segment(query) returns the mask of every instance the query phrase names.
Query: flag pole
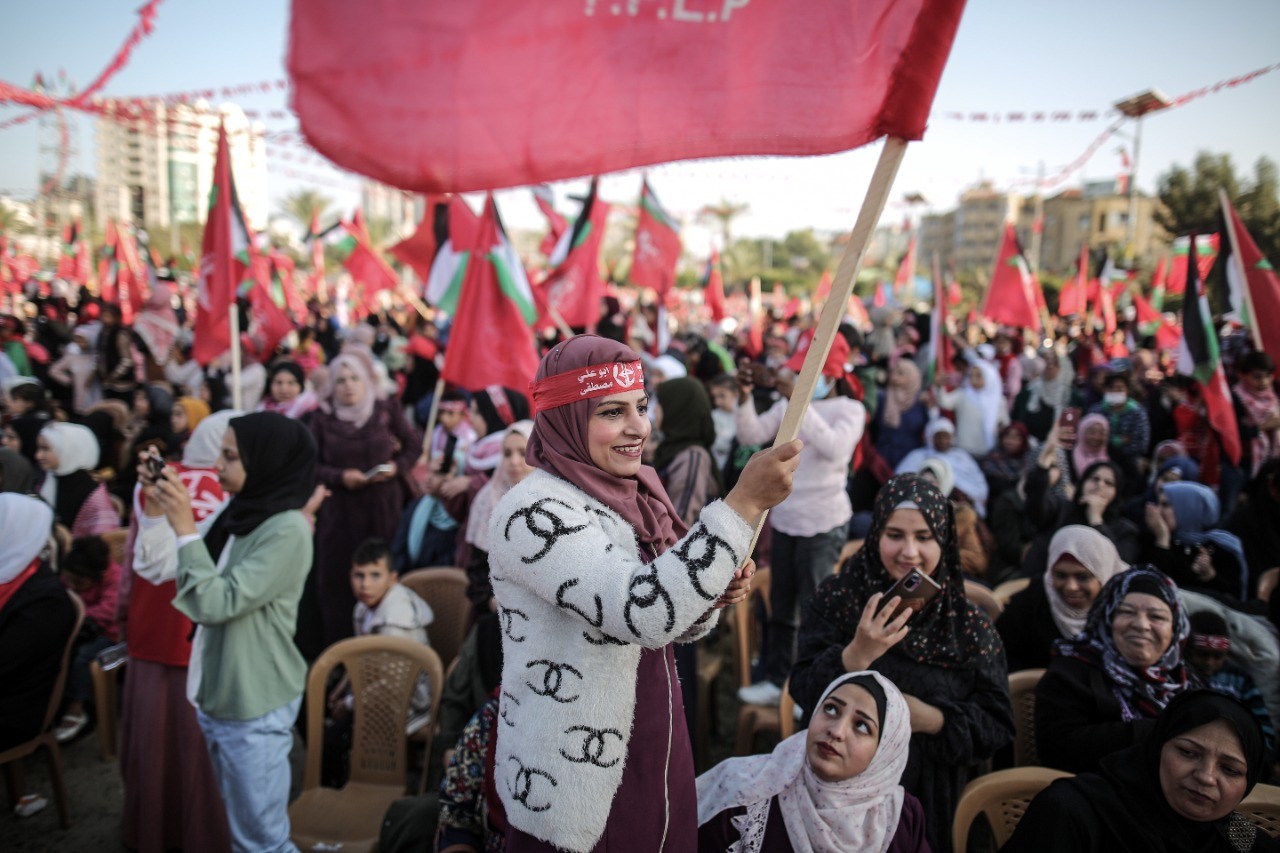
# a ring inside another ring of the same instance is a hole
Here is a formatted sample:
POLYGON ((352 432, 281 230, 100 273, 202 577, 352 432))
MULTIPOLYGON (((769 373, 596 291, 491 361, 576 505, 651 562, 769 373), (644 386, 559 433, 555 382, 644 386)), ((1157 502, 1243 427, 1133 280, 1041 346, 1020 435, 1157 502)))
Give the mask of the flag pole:
POLYGON ((232 299, 229 308, 229 314, 231 337, 231 357, 233 408, 238 411, 244 411, 243 406, 241 380, 241 356, 238 299, 233 287, 232 299))
POLYGON ((547 312, 557 329, 566 341, 576 336, 567 324, 562 315, 553 305, 547 304, 547 312))
POLYGON ((1252 340, 1256 350, 1263 351, 1259 321, 1253 305, 1252 295, 1235 231, 1230 201, 1224 189, 1220 187, 1219 196, 1225 224, 1232 250, 1232 262, 1236 267, 1249 317, 1249 327, 1252 340))
MULTIPOLYGON (((824 306, 774 443, 776 447, 796 438, 813 396, 820 373, 830 351, 847 303, 853 291, 857 276, 876 225, 882 214, 907 146, 907 140, 889 137, 882 149, 844 254, 835 273, 830 295, 824 306)), ((757 523, 751 546, 746 553, 751 553, 767 518, 767 511, 757 523)))
POLYGON ((429 463, 431 438, 438 418, 440 400, 445 388, 445 382, 443 376, 443 369, 441 368, 440 374, 435 385, 422 447, 422 458, 429 463))

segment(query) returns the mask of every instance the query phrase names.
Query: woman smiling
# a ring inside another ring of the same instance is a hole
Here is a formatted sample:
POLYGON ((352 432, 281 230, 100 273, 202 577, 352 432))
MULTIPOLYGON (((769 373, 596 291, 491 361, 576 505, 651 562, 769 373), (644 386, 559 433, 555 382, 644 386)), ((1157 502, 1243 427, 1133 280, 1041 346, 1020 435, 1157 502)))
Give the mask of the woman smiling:
POLYGON ((1103 757, 1130 745, 1149 728, 1150 722, 1174 696, 1194 685, 1193 677, 1182 658, 1181 647, 1189 633, 1189 624, 1172 580, 1150 567, 1137 567, 1110 579, 1094 603, 1082 632, 1073 640, 1058 642, 1052 662, 1037 688, 1036 734, 1039 756, 1046 765, 1073 772, 1095 770, 1103 757))
POLYGON ((1232 698, 1210 691, 1194 690, 1174 698, 1155 721, 1152 732, 1139 743, 1102 760, 1099 771, 1056 781, 1034 799, 1004 851, 1043 853, 1103 851, 1122 853, 1235 853, 1280 850, 1280 844, 1235 810, 1257 783, 1267 763, 1262 736, 1248 709, 1232 698))

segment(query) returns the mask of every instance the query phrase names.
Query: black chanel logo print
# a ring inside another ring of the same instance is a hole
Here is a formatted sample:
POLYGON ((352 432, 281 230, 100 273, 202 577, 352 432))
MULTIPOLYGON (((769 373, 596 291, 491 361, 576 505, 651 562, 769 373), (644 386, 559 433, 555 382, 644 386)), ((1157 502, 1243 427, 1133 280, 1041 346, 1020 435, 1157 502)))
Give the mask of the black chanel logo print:
POLYGON ((515 775, 514 784, 508 782, 508 790, 513 800, 533 812, 540 812, 548 810, 551 806, 550 802, 540 805, 532 805, 529 801, 537 776, 549 782, 552 787, 557 787, 558 783, 549 773, 535 768, 526 767, 516 756, 510 756, 508 760, 516 762, 518 769, 515 775))
POLYGON ((564 735, 582 732, 582 742, 580 746, 580 755, 576 756, 568 753, 561 747, 560 754, 566 759, 575 763, 588 763, 601 768, 608 768, 614 766, 621 758, 620 754, 609 761, 603 761, 603 755, 607 747, 607 737, 615 737, 621 745, 623 738, 621 733, 614 729, 601 729, 580 725, 574 725, 565 730, 564 735))
POLYGON ((595 611, 594 618, 580 608, 564 598, 566 591, 579 584, 579 579, 574 578, 564 582, 558 589, 556 595, 556 604, 565 609, 569 610, 583 618, 592 627, 598 628, 603 624, 602 607, 602 602, 599 595, 593 595, 595 611))
POLYGON ((544 542, 543 547, 534 555, 520 558, 526 564, 530 564, 543 558, 562 537, 585 530, 588 525, 567 526, 561 517, 547 509, 547 504, 555 504, 573 510, 572 506, 565 502, 554 498, 543 498, 528 507, 515 511, 509 519, 504 530, 504 536, 509 542, 511 526, 517 518, 523 518, 529 532, 544 542), (536 520, 543 517, 550 524, 549 528, 541 526, 536 520))
POLYGON ((514 608, 499 608, 499 614, 501 619, 503 632, 506 637, 514 643, 521 643, 526 640, 526 636, 522 634, 517 637, 514 631, 514 618, 518 617, 525 622, 529 621, 528 616, 521 610, 514 608))
POLYGON ((579 697, 578 693, 571 696, 562 696, 561 692, 564 686, 563 680, 565 671, 582 681, 582 673, 571 665, 540 659, 527 663, 525 668, 545 667, 540 687, 526 680, 526 685, 536 694, 550 698, 559 703, 567 704, 576 701, 579 697))
POLYGON ((664 632, 670 632, 674 625, 674 608, 671 597, 659 581, 656 567, 651 563, 649 571, 632 579, 629 590, 630 594, 624 609, 624 619, 629 629, 638 638, 642 635, 635 627, 632 617, 633 608, 647 609, 661 600, 665 606, 666 618, 664 632))
MULTIPOLYGON (((515 728, 516 724, 509 719, 508 714, 509 707, 504 703, 501 708, 500 716, 504 723, 511 728, 515 728)), ((502 697, 505 701, 513 704, 519 707, 520 703, 510 692, 502 691, 502 697)))
POLYGON ((711 601, 718 595, 704 589, 700 581, 700 574, 710 568, 719 555, 720 549, 725 549, 734 565, 738 565, 738 559, 736 554, 723 539, 708 532, 705 526, 701 522, 690 536, 674 551, 686 565, 691 583, 697 593, 706 600, 711 601), (694 551, 696 546, 700 546, 696 555, 694 551))

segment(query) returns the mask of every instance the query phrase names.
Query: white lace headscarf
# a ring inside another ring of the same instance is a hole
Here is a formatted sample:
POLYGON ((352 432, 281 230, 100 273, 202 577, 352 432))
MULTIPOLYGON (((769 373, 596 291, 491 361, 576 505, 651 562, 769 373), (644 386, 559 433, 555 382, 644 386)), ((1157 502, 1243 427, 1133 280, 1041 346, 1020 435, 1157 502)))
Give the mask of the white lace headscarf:
POLYGON ((908 705, 894 684, 876 672, 843 674, 829 685, 818 704, 818 710, 833 691, 859 676, 873 676, 885 694, 885 707, 877 750, 867 768, 858 776, 839 782, 822 782, 813 772, 807 760, 807 731, 800 731, 780 743, 771 754, 729 759, 697 778, 699 826, 726 810, 746 805, 746 814, 733 820, 741 835, 728 853, 756 853, 760 848, 772 800, 776 795, 791 843, 796 853, 823 853, 827 851, 886 851, 897 829, 905 793, 899 782, 907 762, 911 732, 908 705))

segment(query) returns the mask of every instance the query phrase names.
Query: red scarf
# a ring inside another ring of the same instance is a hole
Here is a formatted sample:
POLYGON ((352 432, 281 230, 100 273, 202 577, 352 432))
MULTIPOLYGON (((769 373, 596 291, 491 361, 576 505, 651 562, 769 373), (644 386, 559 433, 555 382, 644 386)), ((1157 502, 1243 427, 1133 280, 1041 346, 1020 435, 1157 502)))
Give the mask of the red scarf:
POLYGON ((40 560, 38 556, 21 572, 12 580, 7 583, 0 584, 0 611, 4 608, 13 596, 36 572, 40 564, 40 560))

